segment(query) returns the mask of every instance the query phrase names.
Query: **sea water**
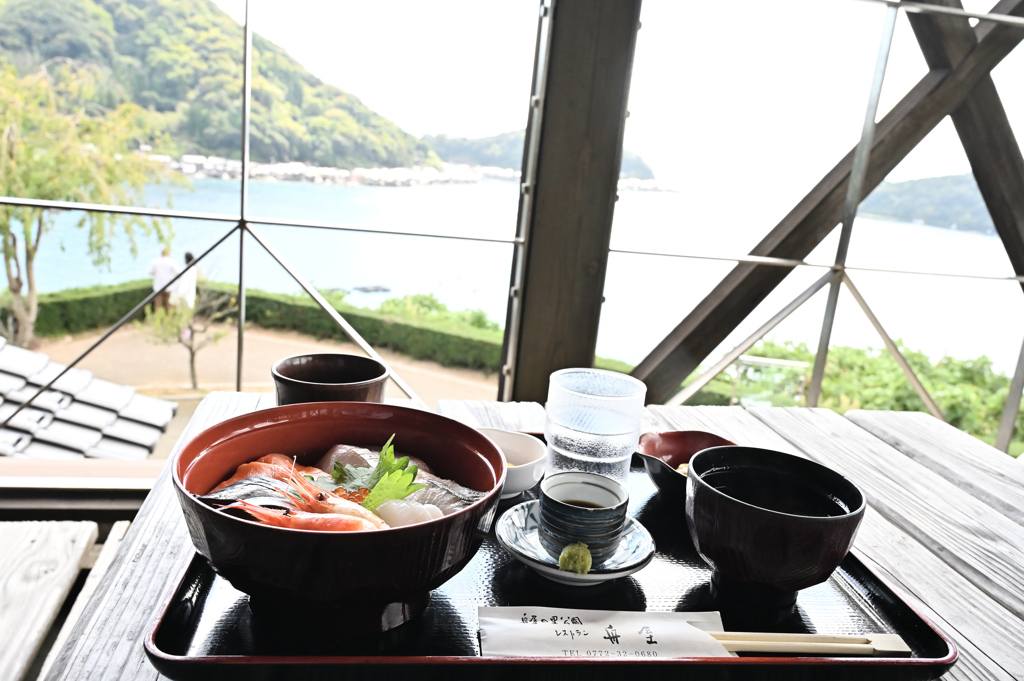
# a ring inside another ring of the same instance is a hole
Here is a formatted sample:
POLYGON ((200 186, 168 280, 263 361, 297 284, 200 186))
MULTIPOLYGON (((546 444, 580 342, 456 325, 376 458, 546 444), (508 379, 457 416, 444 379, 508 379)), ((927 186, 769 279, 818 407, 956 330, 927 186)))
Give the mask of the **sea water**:
MULTIPOLYGON (((258 225, 258 229, 315 287, 350 289, 349 303, 374 308, 387 298, 430 292, 452 309, 482 308, 490 318, 504 324, 512 254, 511 245, 258 225), (391 291, 363 294, 354 287, 380 284, 391 291)), ((1018 282, 887 274, 855 270, 851 276, 889 335, 936 358, 946 354, 963 359, 987 354, 998 371, 1013 372, 1024 333, 1024 303, 1018 282)), ((478 184, 411 187, 378 187, 252 182, 251 213, 293 219, 342 222, 356 227, 502 238, 514 237, 520 186, 515 182, 489 181, 478 184)), ((732 269, 735 263, 611 253, 609 260, 596 354, 633 363, 641 361, 732 269)), ((691 193, 624 192, 615 207, 614 248, 716 255, 747 252, 777 220, 772 215, 759 222, 731 221, 725 206, 719 215, 693 213, 691 193)), ((858 217, 847 263, 852 266, 1013 275, 1005 250, 998 237, 858 217)), ((154 237, 137 234, 137 258, 120 230, 112 245, 110 267, 94 267, 88 252, 88 230, 76 227, 82 213, 55 214, 53 230, 45 235, 35 271, 41 292, 146 278, 149 263, 163 248, 154 237)), ((174 193, 173 209, 237 214, 238 182, 194 179, 192 190, 162 187, 147 188, 147 204, 163 205, 167 193, 174 193)), ((733 347, 822 275, 819 268, 797 268, 721 346, 733 347)), ((246 239, 246 286, 282 293, 298 292, 298 285, 251 240, 246 239)), ((844 290, 833 335, 833 344, 881 348, 881 339, 844 290)), ((820 293, 769 334, 772 339, 817 342, 826 298, 820 293)), ((197 255, 216 241, 231 225, 175 219, 174 258, 189 250, 197 255)), ((201 263, 203 276, 222 281, 238 281, 238 239, 233 237, 201 263)), ((807 260, 830 264, 835 256, 837 229, 807 260)))

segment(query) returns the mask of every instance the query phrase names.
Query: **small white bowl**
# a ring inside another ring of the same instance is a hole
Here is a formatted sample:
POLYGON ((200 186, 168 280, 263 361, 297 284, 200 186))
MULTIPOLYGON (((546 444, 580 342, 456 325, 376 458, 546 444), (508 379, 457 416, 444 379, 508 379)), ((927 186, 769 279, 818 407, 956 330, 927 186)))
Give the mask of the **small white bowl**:
POLYGON ((506 499, 514 497, 535 486, 543 476, 548 455, 547 448, 541 440, 525 433, 489 428, 479 428, 478 430, 492 440, 502 451, 508 463, 505 486, 501 498, 506 499))

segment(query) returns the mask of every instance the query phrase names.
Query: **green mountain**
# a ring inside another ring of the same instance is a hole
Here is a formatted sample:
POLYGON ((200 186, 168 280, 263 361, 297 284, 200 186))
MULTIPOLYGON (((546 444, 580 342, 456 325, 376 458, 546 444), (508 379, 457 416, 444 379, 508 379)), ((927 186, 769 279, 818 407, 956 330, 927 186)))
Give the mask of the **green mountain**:
MULTIPOLYGON (((170 139, 169 153, 194 153, 239 158, 240 148, 243 28, 208 0, 0 0, 0 55, 24 74, 51 59, 68 58, 96 66, 103 76, 93 99, 100 106, 110 107, 130 100, 154 112, 170 139)), ((251 133, 251 158, 264 162, 300 161, 315 165, 341 167, 436 165, 440 162, 429 146, 365 106, 358 98, 316 78, 279 47, 254 34, 251 133)))
MULTIPOLYGON (((525 135, 525 131, 503 133, 487 138, 466 138, 448 137, 444 135, 432 136, 428 135, 424 138, 433 148, 441 159, 447 162, 486 166, 493 166, 518 170, 521 168, 525 135)), ((650 167, 637 155, 624 149, 620 172, 620 178, 654 179, 654 174, 650 167)))
POLYGON ((994 225, 972 174, 938 177, 894 183, 883 182, 860 204, 859 213, 892 218, 906 222, 921 222, 932 226, 995 234, 994 225))

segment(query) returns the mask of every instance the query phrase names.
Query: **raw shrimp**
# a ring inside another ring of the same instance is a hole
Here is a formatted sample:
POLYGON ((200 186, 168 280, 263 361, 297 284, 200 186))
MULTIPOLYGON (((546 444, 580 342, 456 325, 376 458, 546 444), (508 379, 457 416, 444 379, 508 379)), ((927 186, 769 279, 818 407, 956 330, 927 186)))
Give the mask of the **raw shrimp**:
POLYGON ((290 468, 271 463, 251 462, 239 466, 236 470, 235 474, 215 487, 211 492, 216 492, 230 485, 250 477, 261 476, 283 481, 287 482, 289 478, 295 476, 290 468))
POLYGON ((310 475, 314 477, 327 475, 324 471, 310 467, 295 465, 293 459, 281 454, 271 454, 260 458, 256 461, 240 465, 236 470, 235 474, 215 487, 211 492, 216 492, 232 484, 250 477, 258 476, 267 477, 287 482, 294 476, 310 475))
POLYGON ((325 471, 315 467, 305 466, 296 464, 294 459, 283 454, 276 453, 266 455, 256 460, 257 463, 267 463, 281 466, 287 469, 291 470, 300 475, 307 475, 314 478, 329 475, 325 471))
POLYGON ((352 501, 340 497, 328 491, 321 489, 304 478, 293 476, 288 481, 297 491, 300 498, 294 501, 295 505, 304 512, 320 514, 336 514, 347 515, 359 518, 373 524, 376 529, 387 529, 388 525, 381 517, 364 507, 352 501))
POLYGON ((242 500, 223 508, 238 508, 244 510, 258 520, 269 525, 294 529, 341 532, 364 531, 375 531, 379 529, 364 519, 350 515, 337 514, 278 511, 260 507, 242 500))

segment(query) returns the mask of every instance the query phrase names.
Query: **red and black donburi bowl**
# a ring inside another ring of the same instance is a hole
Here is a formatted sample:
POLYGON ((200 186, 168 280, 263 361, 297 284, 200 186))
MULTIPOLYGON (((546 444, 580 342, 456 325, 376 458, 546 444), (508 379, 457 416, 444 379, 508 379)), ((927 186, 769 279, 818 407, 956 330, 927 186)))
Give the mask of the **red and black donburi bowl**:
POLYGON ((216 571, 240 591, 249 594, 252 612, 286 612, 314 596, 323 612, 334 610, 338 616, 328 618, 349 632, 371 634, 395 627, 419 615, 429 602, 430 592, 458 573, 475 554, 492 524, 507 470, 500 450, 486 436, 463 424, 430 412, 382 404, 357 402, 323 402, 276 407, 229 419, 200 433, 182 449, 173 465, 173 481, 194 546, 216 571), (298 464, 311 465, 336 443, 379 448, 394 434, 396 452, 421 457, 437 475, 488 494, 467 508, 435 520, 405 527, 363 532, 323 532, 274 527, 219 512, 196 499, 230 476, 239 465, 273 452, 297 457, 298 464))

